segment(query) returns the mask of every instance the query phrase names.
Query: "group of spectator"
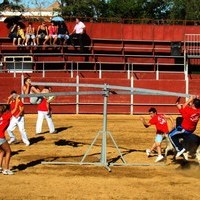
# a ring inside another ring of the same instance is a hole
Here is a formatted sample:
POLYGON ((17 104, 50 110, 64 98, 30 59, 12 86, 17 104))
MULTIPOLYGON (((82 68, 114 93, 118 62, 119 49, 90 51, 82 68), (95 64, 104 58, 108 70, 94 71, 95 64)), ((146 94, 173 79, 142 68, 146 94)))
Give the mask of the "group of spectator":
POLYGON ((48 27, 46 23, 47 22, 42 22, 38 27, 36 31, 33 25, 30 21, 25 29, 24 28, 20 26, 22 25, 16 23, 11 27, 10 31, 9 36, 13 41, 13 45, 23 46, 32 45, 36 46, 37 45, 44 45, 48 44, 50 45, 63 44, 63 45, 67 44, 68 40, 71 45, 75 46, 75 39, 77 40, 79 45, 80 45, 80 51, 83 51, 83 34, 84 36, 86 25, 82 22, 81 22, 79 18, 76 18, 76 24, 73 30, 70 34, 65 23, 63 22, 57 23, 53 21, 51 23, 48 27))

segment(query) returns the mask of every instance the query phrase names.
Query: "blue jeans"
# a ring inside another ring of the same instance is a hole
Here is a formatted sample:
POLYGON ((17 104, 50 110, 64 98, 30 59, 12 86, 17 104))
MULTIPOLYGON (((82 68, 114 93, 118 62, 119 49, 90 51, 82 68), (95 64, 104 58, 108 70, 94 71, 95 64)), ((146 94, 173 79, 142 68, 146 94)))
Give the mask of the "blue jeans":
POLYGON ((169 133, 169 138, 172 144, 176 150, 177 151, 181 151, 183 149, 182 145, 179 140, 180 138, 187 139, 187 137, 188 137, 193 133, 184 129, 180 126, 178 126, 169 133))

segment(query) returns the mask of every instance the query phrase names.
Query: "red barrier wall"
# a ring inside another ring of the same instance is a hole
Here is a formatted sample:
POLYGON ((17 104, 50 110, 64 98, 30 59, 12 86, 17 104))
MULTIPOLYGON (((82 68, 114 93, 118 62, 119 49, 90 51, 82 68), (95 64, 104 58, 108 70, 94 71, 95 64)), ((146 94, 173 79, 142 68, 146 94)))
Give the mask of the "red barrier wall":
MULTIPOLYGON (((86 30, 88 34, 91 38, 103 38, 112 39, 135 40, 152 40, 183 41, 184 39, 184 35, 189 33, 193 33, 197 34, 200 33, 200 28, 199 26, 195 26, 173 25, 165 25, 143 24, 131 24, 109 23, 102 23, 86 22, 86 30)), ((8 30, 5 23, 4 22, 0 22, 0 23, 1 28, 0 37, 6 37, 8 34, 8 30)), ((66 22, 67 25, 70 32, 72 31, 75 24, 74 22, 66 22)), ((36 22, 33 25, 36 29, 40 23, 36 22)))

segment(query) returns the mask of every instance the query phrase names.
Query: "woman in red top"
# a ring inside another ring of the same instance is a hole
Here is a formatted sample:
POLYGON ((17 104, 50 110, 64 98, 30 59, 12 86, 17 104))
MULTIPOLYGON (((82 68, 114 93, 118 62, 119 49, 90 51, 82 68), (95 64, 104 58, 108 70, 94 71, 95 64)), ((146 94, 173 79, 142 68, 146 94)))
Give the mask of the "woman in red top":
POLYGON ((53 21, 52 23, 51 21, 51 24, 48 28, 49 35, 50 45, 52 44, 52 39, 53 41, 53 45, 55 45, 58 37, 57 36, 58 32, 58 28, 53 21))
POLYGON ((10 146, 7 141, 5 137, 5 132, 7 128, 8 127, 10 122, 10 118, 12 117, 12 113, 15 112, 15 108, 12 112, 11 114, 10 110, 10 106, 8 105, 2 105, 0 112, 0 172, 1 172, 5 175, 12 175, 14 174, 9 168, 10 159, 11 155, 11 151, 10 146), (5 167, 3 171, 2 167, 4 154, 5 156, 5 167))
POLYGON ((158 153, 158 157, 156 158, 155 162, 159 162, 160 161, 164 158, 162 154, 161 153, 161 145, 163 138, 166 133, 167 135, 169 131, 167 121, 168 118, 171 121, 172 125, 173 128, 174 126, 173 120, 171 116, 161 114, 157 114, 157 110, 155 108, 151 108, 150 107, 149 112, 151 118, 148 123, 147 123, 143 117, 141 118, 141 122, 142 120, 144 126, 147 128, 152 125, 155 125, 156 129, 156 134, 155 141, 151 149, 148 149, 146 150, 147 156, 150 156, 151 152, 156 149, 158 153))

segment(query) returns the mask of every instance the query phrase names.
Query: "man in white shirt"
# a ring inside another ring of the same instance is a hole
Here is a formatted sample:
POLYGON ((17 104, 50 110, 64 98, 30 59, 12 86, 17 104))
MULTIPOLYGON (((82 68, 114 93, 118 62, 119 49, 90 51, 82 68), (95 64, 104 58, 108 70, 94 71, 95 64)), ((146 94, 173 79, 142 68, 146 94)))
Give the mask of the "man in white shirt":
POLYGON ((72 45, 75 46, 75 44, 74 40, 77 39, 79 43, 80 47, 80 52, 83 52, 84 51, 83 38, 83 34, 84 36, 86 26, 85 25, 83 22, 81 22, 79 18, 76 18, 76 24, 71 34, 70 35, 70 40, 72 45))

